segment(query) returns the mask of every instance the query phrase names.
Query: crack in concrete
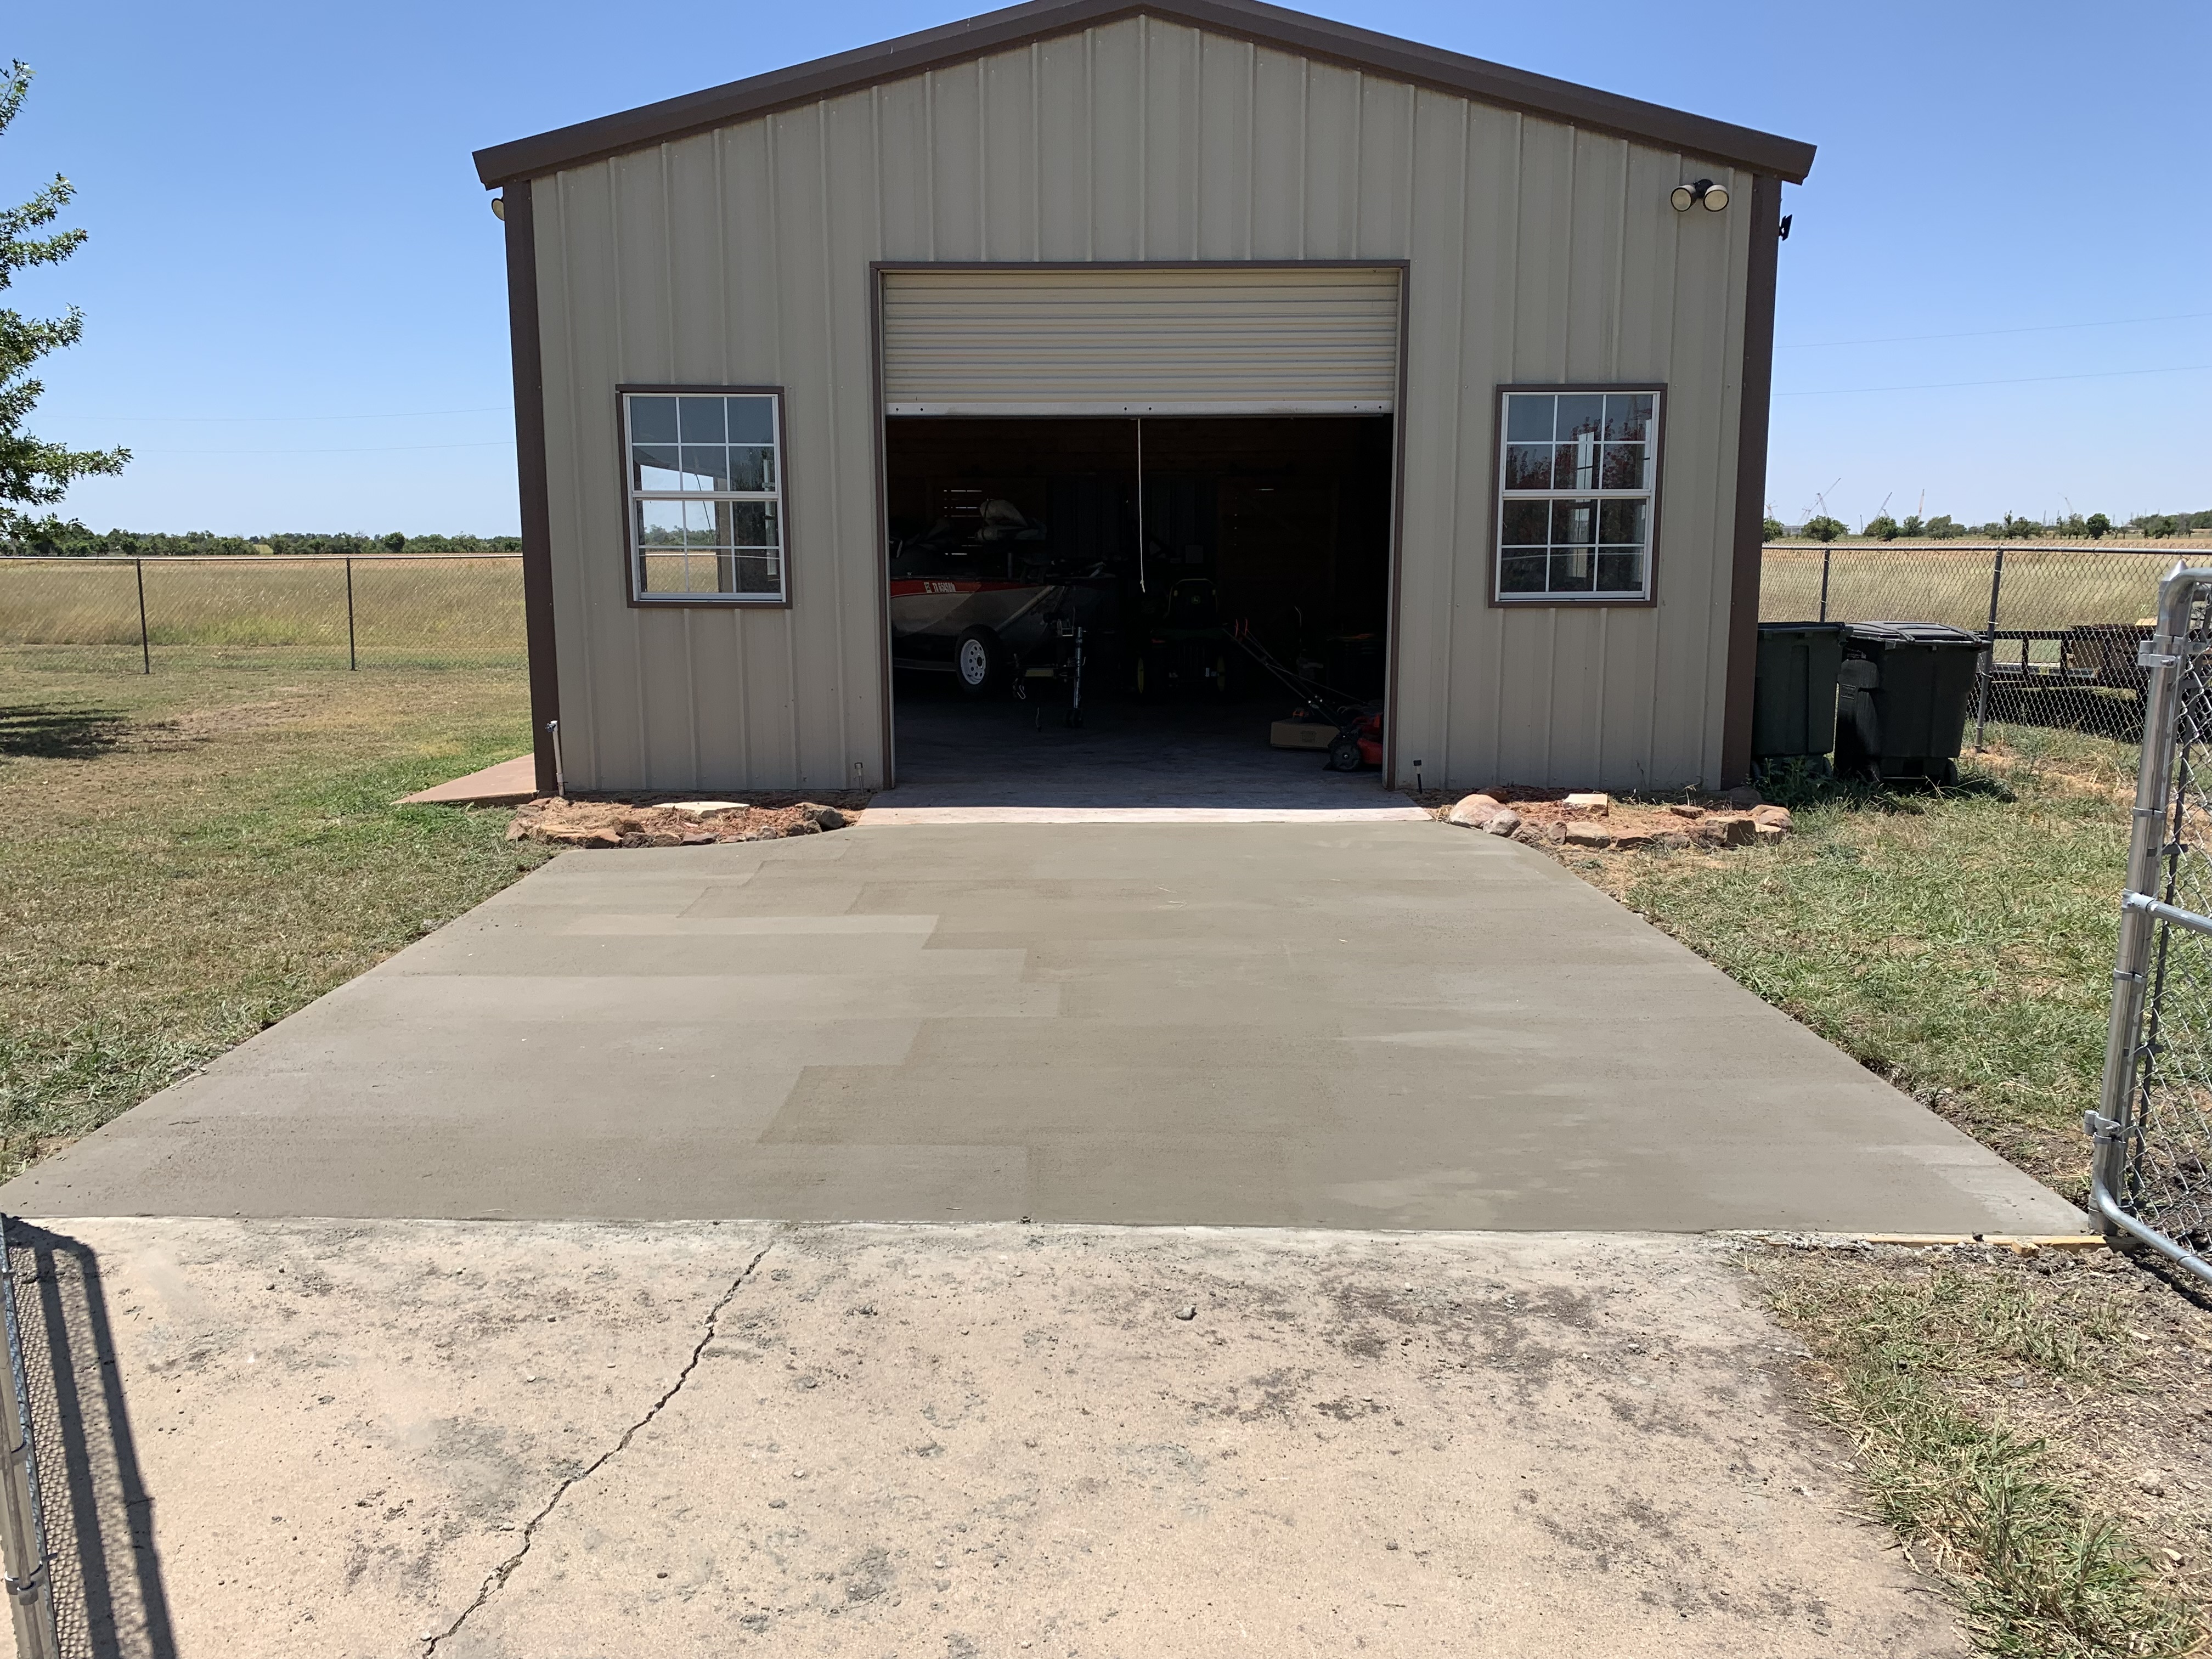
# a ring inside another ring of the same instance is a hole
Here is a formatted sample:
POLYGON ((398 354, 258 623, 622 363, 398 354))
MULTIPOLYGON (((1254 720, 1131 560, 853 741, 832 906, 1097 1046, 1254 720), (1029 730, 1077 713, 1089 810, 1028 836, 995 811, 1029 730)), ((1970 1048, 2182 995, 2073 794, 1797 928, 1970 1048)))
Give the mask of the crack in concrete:
POLYGON ((525 1525, 520 1547, 489 1575, 475 1597, 445 1631, 422 1638, 422 1659, 429 1659, 505 1584, 531 1552, 538 1528, 549 1518, 573 1486, 599 1471, 628 1448, 638 1432, 652 1422, 685 1386, 718 1332, 719 1319, 781 1236, 780 1230, 760 1249, 730 1284, 707 1314, 703 1333, 673 1382, 636 1420, 625 1429, 615 1444, 583 1468, 560 1481, 544 1505, 525 1525))

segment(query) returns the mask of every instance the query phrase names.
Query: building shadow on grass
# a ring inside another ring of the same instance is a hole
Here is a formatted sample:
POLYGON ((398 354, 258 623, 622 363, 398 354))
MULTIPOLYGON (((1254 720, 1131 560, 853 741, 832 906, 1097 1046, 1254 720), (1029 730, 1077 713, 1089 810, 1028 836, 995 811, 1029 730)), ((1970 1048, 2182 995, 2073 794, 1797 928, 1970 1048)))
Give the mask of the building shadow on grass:
POLYGON ((114 747, 123 735, 126 722, 121 715, 106 709, 43 706, 0 706, 0 756, 61 759, 92 758, 114 747))
POLYGON ((64 1235, 11 1220, 5 1230, 9 1264, 15 1276, 24 1361, 61 1650, 67 1659, 175 1659, 176 1651, 155 1538, 153 1502, 141 1476, 98 1258, 90 1247, 64 1235))

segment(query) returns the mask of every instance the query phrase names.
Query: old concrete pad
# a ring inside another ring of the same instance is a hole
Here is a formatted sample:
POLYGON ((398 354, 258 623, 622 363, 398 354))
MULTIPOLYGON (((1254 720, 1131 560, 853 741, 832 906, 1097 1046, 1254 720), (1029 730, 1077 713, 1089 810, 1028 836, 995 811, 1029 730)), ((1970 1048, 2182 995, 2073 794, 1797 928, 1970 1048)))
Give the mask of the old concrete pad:
POLYGON ((526 755, 505 761, 401 798, 401 805, 498 805, 526 801, 537 795, 535 757, 526 755))
POLYGON ((2 1188, 0 1207, 30 1216, 131 1214, 1005 1219, 1358 1227, 2059 1232, 2081 1225, 2073 1209, 1555 864, 1498 839, 1429 823, 902 827, 764 843, 569 854, 2 1188))
POLYGON ((65 1613, 96 1602, 120 1655, 574 1659, 611 1654, 1136 1656, 1372 1652, 1462 1656, 1963 1655, 1942 1600, 1850 1507, 1845 1449, 1795 1416, 1777 1382, 1793 1346, 1750 1304, 1721 1243, 1684 1237, 1317 1234, 1161 1230, 107 1220, 73 1224, 40 1243, 33 1366, 49 1388, 56 1331, 73 1340, 61 1381, 94 1407, 72 1439, 43 1451, 87 1478, 58 1482, 58 1527, 91 1549, 60 1587, 65 1613))

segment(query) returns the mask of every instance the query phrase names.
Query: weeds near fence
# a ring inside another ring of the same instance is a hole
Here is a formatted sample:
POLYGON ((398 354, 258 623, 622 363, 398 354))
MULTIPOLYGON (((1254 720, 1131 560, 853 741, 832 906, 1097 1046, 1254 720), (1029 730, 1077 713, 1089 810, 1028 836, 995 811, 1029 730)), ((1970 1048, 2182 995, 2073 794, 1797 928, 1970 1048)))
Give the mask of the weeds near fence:
POLYGON ((2197 1611, 2118 1519, 2095 1508, 2073 1455, 2060 1455, 2047 1436, 1991 1406, 1995 1389, 2031 1404, 2124 1385, 2126 1325, 2106 1275, 2073 1268, 2051 1277, 2012 1269, 1796 1258, 1753 1263, 1779 1316, 1810 1344, 1818 1408, 1852 1439, 1860 1477, 1875 1514, 1898 1533, 1917 1561, 1949 1583, 1983 1651, 2008 1659, 2163 1659, 2195 1652, 2204 1632, 2197 1611))

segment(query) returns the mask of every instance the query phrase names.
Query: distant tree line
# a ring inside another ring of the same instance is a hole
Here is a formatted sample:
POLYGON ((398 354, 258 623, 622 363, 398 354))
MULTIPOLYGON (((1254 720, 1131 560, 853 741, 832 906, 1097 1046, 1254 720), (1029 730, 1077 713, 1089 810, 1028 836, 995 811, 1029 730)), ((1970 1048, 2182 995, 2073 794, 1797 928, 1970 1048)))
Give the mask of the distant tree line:
POLYGON ((423 556, 520 551, 520 537, 426 534, 410 537, 396 531, 386 534, 279 532, 250 536, 225 536, 209 532, 145 532, 117 529, 97 533, 78 522, 48 518, 20 525, 12 535, 0 539, 0 554, 55 556, 117 556, 142 557, 225 556, 253 556, 320 555, 364 556, 405 553, 423 556))
MULTIPOLYGON (((1911 514, 1899 520, 1883 514, 1866 522, 1858 534, 1881 540, 1939 540, 1970 538, 1983 540, 2048 539, 2094 541, 2117 533, 2152 539, 2212 530, 2212 510, 2169 514, 2145 514, 2117 526, 2105 514, 2074 514, 2048 523, 2008 514, 2002 519, 1978 525, 1957 523, 1948 514, 1926 519, 1911 514)), ((1830 516, 1817 515, 1794 527, 1771 517, 1763 520, 1765 539, 1811 538, 1826 544, 1852 533, 1845 524, 1830 516)))

